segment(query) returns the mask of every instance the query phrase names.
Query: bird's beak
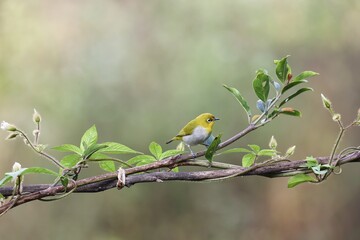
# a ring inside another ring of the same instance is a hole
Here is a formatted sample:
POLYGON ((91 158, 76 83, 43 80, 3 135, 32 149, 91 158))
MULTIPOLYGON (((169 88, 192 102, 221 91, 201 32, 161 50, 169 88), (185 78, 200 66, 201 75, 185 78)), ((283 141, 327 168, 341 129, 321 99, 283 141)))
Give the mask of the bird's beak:
POLYGON ((220 120, 219 118, 214 118, 215 121, 220 120))

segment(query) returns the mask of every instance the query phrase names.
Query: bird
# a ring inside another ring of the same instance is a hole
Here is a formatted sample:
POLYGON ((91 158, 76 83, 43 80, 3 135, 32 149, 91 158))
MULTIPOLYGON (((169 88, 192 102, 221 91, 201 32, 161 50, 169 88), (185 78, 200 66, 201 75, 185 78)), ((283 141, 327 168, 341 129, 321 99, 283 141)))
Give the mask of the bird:
POLYGON ((209 139, 215 139, 211 133, 215 122, 216 121, 221 119, 215 117, 212 113, 203 113, 198 116, 194 119, 189 122, 181 129, 177 135, 165 143, 168 144, 176 140, 181 140, 189 149, 192 155, 195 156, 191 148, 191 146, 200 144, 209 145, 209 139))

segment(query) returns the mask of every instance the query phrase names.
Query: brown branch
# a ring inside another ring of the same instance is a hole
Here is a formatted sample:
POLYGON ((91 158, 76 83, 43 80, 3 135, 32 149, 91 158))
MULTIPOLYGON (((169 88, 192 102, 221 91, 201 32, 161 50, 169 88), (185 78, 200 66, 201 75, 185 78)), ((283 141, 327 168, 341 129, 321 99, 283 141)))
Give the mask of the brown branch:
MULTIPOLYGON (((277 177, 294 174, 300 172, 308 172, 309 170, 303 167, 305 160, 286 162, 279 162, 269 165, 263 164, 259 164, 249 168, 244 168, 239 166, 223 163, 214 163, 212 167, 219 168, 225 168, 220 170, 212 170, 188 172, 155 172, 147 173, 152 170, 165 168, 171 169, 177 166, 197 166, 208 167, 208 161, 200 160, 193 160, 205 155, 205 151, 195 152, 195 156, 188 154, 174 156, 166 159, 149 164, 126 169, 125 170, 126 175, 125 186, 129 187, 138 183, 150 182, 177 181, 195 181, 218 180, 225 178, 230 178, 238 176, 255 175, 270 177, 277 177)), ((117 179, 117 172, 113 173, 108 173, 79 180, 65 188, 61 184, 56 186, 44 184, 23 186, 23 194, 17 197, 15 203, 12 199, 2 206, 0 206, 0 214, 12 208, 25 203, 36 200, 40 200, 46 197, 55 196, 67 192, 72 191, 80 193, 91 192, 101 192, 116 187, 117 179), (73 189, 75 185, 77 186, 75 190, 73 189)), ((256 125, 250 124, 247 128, 222 143, 218 146, 218 150, 227 146, 254 130, 264 125, 262 124, 256 125)), ((338 159, 338 166, 350 162, 360 161, 360 151, 358 151, 338 159)), ((13 190, 12 187, 0 187, 0 193, 5 196, 11 196, 13 190)), ((319 163, 324 164, 330 160, 327 156, 318 158, 319 163)))
MULTIPOLYGON (((297 161, 285 162, 279 162, 269 165, 260 166, 259 164, 251 168, 235 167, 232 165, 229 169, 185 172, 161 172, 145 173, 127 176, 125 184, 128 187, 138 183, 153 182, 176 181, 196 181, 217 180, 225 177, 246 176, 255 175, 269 177, 276 177, 289 176, 301 172, 308 172, 308 169, 303 167, 305 160, 295 160, 297 161)), ((117 178, 111 173, 87 178, 76 181, 77 186, 78 186, 74 192, 80 193, 99 192, 107 190, 116 187, 117 178)), ((43 184, 35 185, 24 186, 24 194, 18 197, 16 202, 13 207, 35 200, 50 196, 54 196, 62 192, 65 190, 63 186, 54 186, 43 184)), ((338 165, 342 165, 347 163, 360 161, 360 151, 357 151, 339 159, 338 165)), ((183 166, 190 166, 195 165, 193 160, 185 160, 185 161, 166 166, 171 167, 176 165, 183 166)), ((8 196, 12 194, 12 187, 2 187, 0 191, 4 196, 8 196)), ((318 163, 325 164, 329 161, 329 157, 317 157, 318 163)), ((14 203, 10 202, 0 207, 0 213, 6 210, 9 205, 14 203)), ((70 187, 66 190, 70 191, 72 188, 70 187)))

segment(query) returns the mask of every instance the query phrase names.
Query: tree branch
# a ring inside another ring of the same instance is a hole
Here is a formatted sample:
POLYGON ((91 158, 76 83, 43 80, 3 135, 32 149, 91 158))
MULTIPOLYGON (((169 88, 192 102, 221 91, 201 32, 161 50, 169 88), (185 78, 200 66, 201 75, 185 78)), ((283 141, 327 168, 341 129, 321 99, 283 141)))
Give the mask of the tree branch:
MULTIPOLYGON (((188 172, 157 172, 136 174, 127 176, 125 182, 125 186, 129 187, 135 184, 141 183, 152 182, 177 181, 216 181, 227 177, 246 176, 255 175, 269 177, 280 177, 293 175, 301 172, 306 173, 311 171, 302 166, 306 163, 306 159, 287 162, 279 162, 269 165, 260 165, 261 163, 249 168, 238 167, 235 165, 227 165, 228 169, 200 171, 188 172)), ((55 186, 43 184, 37 185, 30 185, 22 187, 24 194, 17 197, 15 205, 11 201, 0 207, 0 213, 5 211, 12 203, 14 207, 32 201, 59 194, 64 192, 65 188, 61 185, 55 186)), ((117 173, 108 173, 83 179, 76 181, 77 187, 74 192, 81 193, 101 192, 116 187, 117 177, 117 173)), ((203 166, 208 161, 202 160, 185 160, 169 164, 162 163, 163 167, 186 166, 203 166)), ((342 157, 338 162, 338 166, 352 162, 360 162, 360 150, 342 157)), ((6 196, 11 196, 13 189, 12 187, 1 187, 0 193, 6 196)), ((317 159, 320 164, 325 164, 329 161, 329 157, 319 157, 317 159)), ((67 187, 67 191, 73 190, 74 185, 67 187)), ((134 170, 126 169, 129 175, 134 170)))

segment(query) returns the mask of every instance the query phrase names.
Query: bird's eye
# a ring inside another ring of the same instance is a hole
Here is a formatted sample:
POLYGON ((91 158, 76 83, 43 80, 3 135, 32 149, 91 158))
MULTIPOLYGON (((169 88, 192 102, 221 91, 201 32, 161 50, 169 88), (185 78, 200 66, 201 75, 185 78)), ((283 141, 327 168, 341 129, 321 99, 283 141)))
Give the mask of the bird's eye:
POLYGON ((209 119, 208 117, 207 122, 209 122, 209 123, 213 121, 210 117, 209 119))

